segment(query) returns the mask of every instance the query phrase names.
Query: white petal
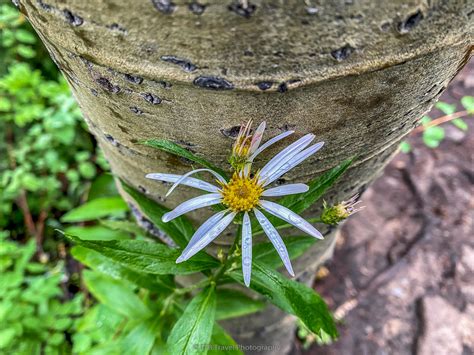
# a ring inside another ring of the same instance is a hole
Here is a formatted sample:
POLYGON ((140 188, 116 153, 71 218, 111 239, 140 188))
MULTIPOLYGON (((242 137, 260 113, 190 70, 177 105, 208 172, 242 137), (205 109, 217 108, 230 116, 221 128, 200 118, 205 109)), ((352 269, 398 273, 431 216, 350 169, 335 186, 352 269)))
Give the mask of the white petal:
POLYGON ((196 173, 205 171, 209 172, 215 176, 220 182, 225 183, 226 181, 221 175, 210 169, 203 168, 199 169, 196 169, 185 174, 181 176, 181 178, 177 180, 165 196, 169 196, 175 188, 191 175, 196 173))
POLYGON ((306 192, 309 190, 309 186, 305 184, 299 183, 295 183, 297 184, 289 184, 276 187, 265 190, 262 194, 262 196, 283 196, 293 194, 297 194, 306 192))
POLYGON ((252 237, 251 224, 249 216, 247 212, 245 212, 244 215, 242 227, 242 269, 244 280, 245 285, 249 288, 251 276, 252 262, 252 237))
POLYGON ((267 177, 271 175, 290 160, 307 146, 311 143, 315 136, 312 134, 307 134, 284 149, 275 156, 264 166, 260 172, 260 181, 264 181, 267 177))
POLYGON ((263 137, 264 132, 266 127, 266 123, 264 120, 258 127, 254 134, 253 133, 252 139, 249 150, 250 154, 251 154, 256 151, 260 144, 263 137))
POLYGON ((203 223, 196 231, 193 235, 189 242, 187 246, 187 248, 189 248, 193 247, 200 238, 211 229, 214 225, 220 221, 229 210, 225 210, 217 213, 212 216, 203 223))
POLYGON ((291 276, 295 276, 287 250, 285 245, 283 241, 277 231, 267 218, 265 217, 263 213, 256 209, 254 209, 254 214, 255 212, 256 217, 265 233, 266 234, 277 251, 287 270, 291 276))
POLYGON ((192 245, 188 244, 180 256, 175 262, 178 263, 187 260, 204 248, 209 244, 230 224, 234 218, 237 213, 233 212, 222 218, 216 223, 206 232, 192 245))
POLYGON ((263 185, 265 186, 276 180, 287 172, 292 169, 312 155, 316 153, 324 144, 324 142, 319 142, 315 144, 300 152, 296 155, 289 161, 287 161, 283 164, 278 167, 278 169, 274 169, 271 174, 267 176, 263 185))
POLYGON ((318 239, 323 239, 322 234, 308 222, 300 216, 295 213, 287 208, 283 206, 273 202, 268 201, 260 200, 260 204, 263 209, 269 213, 283 220, 299 229, 308 234, 318 239))
MULTIPOLYGON (((213 185, 202 180, 190 177, 186 177, 181 183, 181 184, 202 190, 214 193, 219 192, 219 188, 213 185)), ((154 173, 146 174, 146 178, 173 183, 177 182, 183 175, 172 174, 154 173)))
POLYGON ((196 209, 213 205, 217 204, 221 202, 222 198, 221 194, 216 193, 212 194, 207 194, 196 197, 186 201, 182 203, 173 210, 165 214, 164 214, 162 218, 163 222, 167 222, 186 213, 196 209))
POLYGON ((264 150, 275 143, 284 138, 294 133, 294 131, 287 131, 285 132, 280 134, 272 138, 266 142, 261 146, 253 153, 249 159, 251 161, 253 161, 255 157, 259 154, 264 150))

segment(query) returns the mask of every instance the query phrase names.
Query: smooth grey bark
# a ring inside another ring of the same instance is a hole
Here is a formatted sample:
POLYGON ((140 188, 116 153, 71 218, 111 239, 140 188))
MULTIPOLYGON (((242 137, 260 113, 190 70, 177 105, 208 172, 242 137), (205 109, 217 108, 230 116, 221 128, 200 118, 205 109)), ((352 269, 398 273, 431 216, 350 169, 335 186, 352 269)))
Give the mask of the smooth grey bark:
MULTIPOLYGON (((299 168, 288 174, 280 182, 307 181, 351 156, 359 156, 353 166, 325 198, 330 201, 339 201, 363 190, 378 174, 396 150, 399 142, 419 121, 471 55, 473 46, 473 1, 368 1, 252 1, 246 10, 236 2, 211 0, 204 2, 153 0, 120 1, 62 0, 19 0, 19 7, 35 28, 71 86, 91 131, 95 135, 116 175, 170 208, 196 192, 184 189, 169 199, 164 199, 166 187, 143 177, 150 172, 186 172, 190 165, 176 158, 138 144, 140 140, 152 138, 170 139, 225 168, 227 155, 238 125, 249 119, 268 121, 267 138, 293 128, 298 136, 311 131, 326 142, 325 148, 299 168)), ((240 344, 273 345, 276 353, 288 352, 293 334, 293 320, 272 306, 261 313, 224 324, 240 344)), ((295 268, 301 281, 311 283, 317 265, 331 254, 335 239, 327 230, 327 238, 299 259, 295 268)), ((228 233, 215 244, 227 245, 232 235, 228 233)), ((206 212, 191 215, 195 222, 202 220, 206 212)), ((283 146, 279 145, 263 155, 268 158, 283 146)))

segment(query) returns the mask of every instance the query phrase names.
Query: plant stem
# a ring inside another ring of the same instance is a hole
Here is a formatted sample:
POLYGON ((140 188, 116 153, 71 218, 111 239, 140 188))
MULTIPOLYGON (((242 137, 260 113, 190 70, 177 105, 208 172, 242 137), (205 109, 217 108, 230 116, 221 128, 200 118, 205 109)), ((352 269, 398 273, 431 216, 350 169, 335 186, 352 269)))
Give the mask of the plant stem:
POLYGON ((242 226, 240 224, 237 230, 236 235, 236 236, 232 245, 230 248, 225 261, 210 278, 211 279, 208 280, 213 281, 217 284, 217 283, 220 278, 231 266, 236 256, 236 252, 241 236, 241 230, 242 226))
POLYGON ((452 120, 470 115, 470 114, 466 109, 465 111, 461 111, 457 112, 437 118, 425 125, 420 126, 413 130, 410 134, 416 134, 424 131, 428 128, 430 127, 439 125, 448 122, 452 120))

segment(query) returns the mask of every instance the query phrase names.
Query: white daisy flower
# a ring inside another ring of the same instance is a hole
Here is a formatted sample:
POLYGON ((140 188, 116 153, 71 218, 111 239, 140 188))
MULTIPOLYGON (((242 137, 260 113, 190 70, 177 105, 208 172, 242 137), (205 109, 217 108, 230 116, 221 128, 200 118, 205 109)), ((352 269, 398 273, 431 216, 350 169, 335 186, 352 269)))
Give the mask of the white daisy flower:
POLYGON ((146 174, 147 178, 174 183, 168 192, 167 196, 180 184, 200 189, 209 193, 184 202, 163 216, 162 221, 167 222, 193 210, 218 204, 224 205, 226 209, 213 215, 199 227, 176 262, 180 263, 190 258, 208 245, 231 223, 238 214, 243 213, 242 232, 242 268, 245 284, 249 286, 251 277, 252 257, 252 234, 250 216, 253 214, 277 251, 290 275, 294 276, 293 270, 287 250, 283 241, 276 229, 262 212, 264 211, 283 220, 315 238, 323 239, 322 234, 308 222, 288 208, 265 199, 271 197, 278 197, 306 192, 310 187, 301 183, 296 183, 273 187, 268 186, 315 153, 323 146, 324 142, 320 142, 310 145, 315 138, 314 134, 307 134, 278 153, 259 171, 253 177, 251 173, 251 165, 257 155, 273 144, 293 133, 293 131, 288 131, 273 138, 260 146, 265 126, 265 121, 259 126, 253 135, 250 132, 250 122, 243 126, 234 145, 230 161, 235 172, 229 181, 213 170, 204 168, 194 170, 184 175, 158 173, 146 174), (190 176, 199 172, 209 172, 216 178, 218 186, 190 176))

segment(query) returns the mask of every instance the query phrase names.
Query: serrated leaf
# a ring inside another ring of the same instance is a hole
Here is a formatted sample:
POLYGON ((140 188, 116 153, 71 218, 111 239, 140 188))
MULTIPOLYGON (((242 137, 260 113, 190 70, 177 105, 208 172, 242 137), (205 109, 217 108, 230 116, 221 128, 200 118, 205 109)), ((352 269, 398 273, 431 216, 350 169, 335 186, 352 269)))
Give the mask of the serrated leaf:
MULTIPOLYGON (((347 169, 352 163, 354 158, 350 158, 313 180, 308 184, 309 190, 303 194, 291 195, 285 197, 279 200, 278 203, 288 208, 296 213, 301 213, 315 203, 335 182, 347 169)), ((270 220, 275 221, 275 225, 280 225, 286 222, 279 219, 272 219, 270 220)))
POLYGON ((155 148, 166 152, 189 160, 200 165, 209 169, 213 170, 221 175, 221 176, 226 177, 226 173, 221 169, 217 167, 213 164, 206 160, 197 156, 175 143, 164 139, 153 139, 140 142, 147 146, 155 148))
POLYGON ((232 318, 239 317, 249 314, 254 313, 265 308, 265 303, 258 300, 255 300, 238 291, 234 290, 224 289, 218 289, 217 292, 217 296, 216 319, 220 320, 232 318))
POLYGON ((94 250, 85 248, 80 246, 74 246, 71 251, 72 256, 83 264, 94 270, 110 276, 115 279, 120 280, 124 279, 138 286, 163 294, 172 292, 175 288, 172 280, 169 280, 166 276, 145 274, 137 272, 125 267, 94 250))
POLYGON ((473 114, 474 112, 474 97, 472 96, 465 96, 460 99, 462 106, 471 114, 473 114))
POLYGON ((451 121, 451 123, 455 126, 462 131, 468 131, 468 127, 469 128, 467 124, 464 120, 460 118, 457 118, 451 121))
POLYGON ((88 270, 85 270, 83 275, 85 283, 89 291, 103 304, 119 313, 127 318, 135 320, 140 319, 147 319, 153 314, 145 305, 141 299, 137 296, 129 286, 122 281, 111 278, 101 273, 88 270))
MULTIPOLYGON (((263 243, 260 243, 253 246, 253 253, 255 256, 255 260, 268 266, 274 269, 279 267, 283 265, 280 257, 271 242, 267 242, 263 243)), ((297 258, 302 255, 305 251, 317 242, 317 239, 312 237, 298 236, 291 236, 283 239, 289 254, 289 255, 292 260, 297 258)))
POLYGON ((96 220, 106 216, 118 216, 129 210, 128 207, 121 197, 104 197, 92 200, 66 213, 61 219, 62 222, 76 222, 96 220))
POLYGON ((185 216, 181 216, 166 223, 162 221, 162 216, 170 210, 145 196, 122 181, 122 185, 126 193, 128 193, 139 206, 141 210, 154 224, 157 227, 165 233, 179 246, 184 248, 193 235, 195 230, 190 222, 185 216))
POLYGON ((197 254, 191 259, 185 262, 177 264, 176 261, 182 251, 161 244, 138 240, 114 241, 85 241, 73 236, 67 235, 65 236, 82 247, 94 250, 111 259, 123 266, 138 272, 163 275, 168 274, 188 274, 217 267, 219 262, 207 254, 201 252, 197 254))
POLYGON ((167 340, 168 349, 171 354, 206 354, 207 350, 206 346, 209 344, 213 330, 215 318, 216 302, 215 286, 211 286, 197 294, 186 307, 183 313, 174 326, 167 340), (203 348, 199 347, 203 344, 203 348))
MULTIPOLYGON (((337 329, 331 314, 323 299, 313 290, 305 285, 286 278, 279 273, 261 263, 254 261, 253 266, 250 287, 254 290, 268 298, 270 302, 287 312, 296 316, 315 334, 319 334, 322 329, 334 339, 338 336, 337 329)), ((230 272, 229 276, 243 285, 244 285, 242 271, 238 268, 230 272)))
POLYGON ((441 101, 440 101, 435 104, 435 107, 441 111, 446 115, 450 115, 456 112, 456 104, 451 104, 441 101))

